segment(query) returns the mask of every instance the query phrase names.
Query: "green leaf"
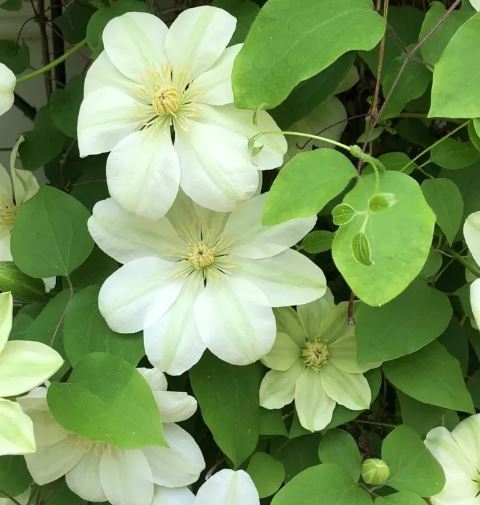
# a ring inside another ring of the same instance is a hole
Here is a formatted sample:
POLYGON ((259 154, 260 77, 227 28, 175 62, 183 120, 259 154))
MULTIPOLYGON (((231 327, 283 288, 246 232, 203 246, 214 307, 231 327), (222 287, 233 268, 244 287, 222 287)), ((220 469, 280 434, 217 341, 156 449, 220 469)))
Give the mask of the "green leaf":
POLYGON ((458 29, 447 45, 434 69, 431 103, 428 117, 466 118, 480 118, 480 102, 478 98, 478 91, 480 87, 480 61, 478 57, 478 47, 480 47, 480 13, 477 13, 458 29))
POLYGON ((250 0, 214 0, 211 5, 223 9, 232 14, 237 20, 236 28, 229 45, 232 45, 242 43, 245 39, 255 18, 260 10, 260 8, 257 4, 250 0))
POLYGON ((61 16, 55 18, 54 23, 56 25, 61 29, 65 40, 72 44, 76 44, 84 39, 86 35, 87 26, 90 18, 94 14, 95 10, 92 6, 78 2, 73 2, 66 8, 61 16))
POLYGON ((336 465, 342 468, 351 478, 353 482, 358 482, 361 471, 361 455, 356 442, 350 433, 339 429, 327 431, 325 436, 321 439, 319 446, 319 457, 322 463, 326 463, 336 465))
POLYGON ((35 170, 41 167, 56 157, 62 151, 65 141, 65 135, 53 124, 50 114, 48 106, 44 106, 36 114, 33 130, 24 134, 25 140, 20 146, 19 152, 23 168, 29 170, 35 170))
POLYGON ((15 299, 20 299, 24 301, 37 301, 43 299, 45 296, 45 286, 42 280, 29 277, 19 270, 13 262, 0 262, 0 291, 10 291, 15 299))
POLYGON ((244 45, 236 60, 233 71, 233 86, 236 105, 241 108, 272 108, 281 103, 298 83, 313 76, 328 67, 343 54, 356 49, 370 50, 380 41, 385 29, 385 20, 374 11, 371 0, 324 0, 320 2, 303 2, 300 8, 296 0, 269 0, 257 16, 247 37, 244 45), (288 36, 285 36, 286 19, 288 22, 288 36))
POLYGON ((110 329, 98 309, 98 286, 92 286, 76 292, 68 306, 68 310, 65 315, 63 331, 65 351, 73 366, 85 356, 94 352, 105 352, 122 357, 132 365, 136 366, 144 354, 143 340, 141 334, 127 335, 117 333, 110 329))
POLYGON ((394 170, 401 171, 407 174, 412 172, 416 165, 411 163, 411 159, 406 153, 400 152, 390 152, 381 155, 377 158, 384 166, 388 170, 394 170), (409 168, 405 169, 406 165, 409 168))
POLYGON ((337 230, 332 246, 333 257, 337 267, 356 295, 367 304, 374 306, 385 304, 400 294, 422 270, 428 256, 432 239, 435 220, 434 214, 426 202, 417 182, 406 174, 394 171, 381 173, 378 188, 374 174, 362 176, 353 190, 346 195, 343 201, 357 210, 357 215, 348 223, 337 230), (367 266, 358 261, 352 252, 352 240, 360 231, 364 232, 370 244, 372 264, 367 266), (371 197, 378 192, 391 193, 397 201, 391 208, 379 213, 371 213, 368 209, 368 203, 371 197))
POLYGON ((458 187, 453 181, 443 178, 428 179, 423 182, 421 187, 427 202, 434 212, 436 216, 437 223, 445 235, 449 244, 452 245, 456 235, 459 230, 463 220, 463 212, 464 208, 462 196, 458 187))
POLYGON ((32 483, 32 479, 27 469, 24 457, 20 456, 12 456, 9 455, 0 457, 0 491, 3 491, 7 493, 11 496, 17 496, 23 493, 28 487, 32 483))
POLYGON ((40 503, 48 503, 48 505, 87 505, 87 502, 71 491, 63 478, 61 481, 56 481, 41 487, 40 503))
POLYGON ((476 150, 480 152, 480 138, 479 134, 475 128, 475 123, 473 120, 469 122, 468 127, 468 131, 469 139, 472 144, 475 148, 476 150))
POLYGON ((86 37, 88 45, 92 51, 92 58, 96 58, 102 52, 103 48, 102 33, 107 23, 112 19, 128 12, 147 12, 148 10, 145 3, 137 0, 117 0, 110 5, 111 6, 101 8, 91 16, 87 26, 86 37))
POLYGON ((262 452, 253 453, 246 470, 252 479, 261 499, 272 495, 282 486, 285 476, 285 469, 282 463, 267 453, 262 452))
POLYGON ((355 209, 349 204, 342 203, 335 206, 332 210, 332 219, 334 224, 338 226, 346 224, 352 220, 356 213, 355 209))
POLYGON ((67 168, 73 168, 72 165, 80 169, 81 174, 72 185, 71 195, 73 196, 86 206, 91 211, 95 204, 99 201, 109 197, 108 189, 106 181, 106 163, 107 155, 103 155, 89 156, 85 159, 80 159, 72 160, 71 165, 67 168))
POLYGON ((371 505, 371 499, 368 493, 362 489, 357 487, 346 473, 341 468, 334 465, 322 464, 306 469, 295 477, 282 488, 275 496, 270 505, 313 505, 319 503, 320 496, 322 505, 371 505))
POLYGON ((291 480, 295 475, 309 467, 314 466, 319 464, 318 453, 318 446, 320 438, 320 433, 310 434, 287 441, 283 438, 272 439, 270 453, 284 464, 286 472, 285 482, 291 480))
POLYGON ((302 243, 302 247, 307 253, 312 254, 316 254, 321 252, 325 252, 331 249, 331 245, 333 240, 334 235, 332 232, 324 230, 315 230, 304 237, 302 243))
POLYGON ((75 288, 79 289, 102 283, 108 277, 115 271, 118 269, 118 263, 112 258, 103 253, 98 247, 94 247, 93 251, 82 265, 71 274, 71 281, 75 288))
POLYGON ((447 295, 431 287, 425 281, 415 280, 406 290, 393 300, 381 307, 371 307, 364 304, 360 305, 356 318, 357 355, 360 363, 388 361, 414 352, 425 346, 440 336, 449 325, 453 312, 447 295))
POLYGON ((480 156, 480 154, 470 142, 461 142, 451 138, 447 138, 432 148, 431 153, 431 161, 439 166, 443 168, 452 170, 464 168, 470 166, 478 160, 480 156))
POLYGON ((11 69, 13 73, 18 74, 29 67, 30 63, 30 54, 28 45, 23 42, 21 46, 15 40, 2 39, 0 42, 0 63, 4 64, 11 69))
POLYGON ((298 154, 284 166, 275 180, 269 192, 265 206, 263 220, 263 225, 275 225, 299 217, 308 217, 317 214, 326 204, 340 193, 347 185, 350 180, 357 175, 355 168, 346 156, 332 149, 324 148, 298 154))
POLYGON ((446 408, 470 413, 474 412, 473 402, 464 381, 460 366, 457 360, 451 356, 445 348, 436 341, 414 353, 384 364, 383 371, 387 378, 394 386, 407 395, 421 402, 446 408))
POLYGON ((5 10, 12 11, 17 11, 21 9, 22 7, 22 0, 6 0, 0 4, 0 8, 5 10))
POLYGON ((381 212, 388 209, 396 203, 395 195, 388 193, 380 193, 373 195, 370 199, 368 203, 369 210, 372 212, 381 212))
POLYGON ((260 421, 260 435, 281 436, 286 436, 288 435, 284 420, 282 414, 281 410, 269 410, 261 408, 260 421))
POLYGON ((56 127, 69 137, 75 139, 77 136, 77 120, 80 107, 83 98, 84 76, 75 76, 70 79, 65 88, 59 88, 54 91, 50 98, 50 110, 51 118, 56 127))
POLYGON ((165 446, 161 416, 150 387, 138 371, 121 357, 103 353, 94 353, 85 357, 77 363, 67 383, 52 383, 48 390, 47 400, 52 413, 60 424, 68 430, 79 434, 93 441, 103 442, 124 449, 140 448, 151 445, 158 446, 165 446))
POLYGON ((81 265, 91 253, 94 243, 87 229, 88 211, 82 204, 69 195, 52 187, 42 186, 36 195, 23 204, 18 211, 11 239, 11 249, 14 262, 23 272, 32 277, 42 278, 60 275, 66 276, 81 265))
POLYGON ((374 505, 426 505, 426 502, 422 498, 415 494, 407 491, 401 491, 403 492, 396 493, 386 496, 378 496, 375 500, 374 505))
POLYGON ((438 494, 443 488, 445 484, 445 476, 442 467, 429 451, 417 433, 410 427, 404 425, 396 428, 385 438, 382 448, 382 458, 390 468, 391 473, 386 485, 400 491, 409 491, 422 496, 432 496, 438 494))
POLYGON ((192 387, 200 407, 203 419, 210 430, 218 446, 233 462, 236 468, 255 450, 259 436, 260 424, 260 411, 258 394, 261 378, 261 368, 257 364, 246 366, 235 366, 226 363, 206 352, 198 364, 191 369, 190 376, 192 387))

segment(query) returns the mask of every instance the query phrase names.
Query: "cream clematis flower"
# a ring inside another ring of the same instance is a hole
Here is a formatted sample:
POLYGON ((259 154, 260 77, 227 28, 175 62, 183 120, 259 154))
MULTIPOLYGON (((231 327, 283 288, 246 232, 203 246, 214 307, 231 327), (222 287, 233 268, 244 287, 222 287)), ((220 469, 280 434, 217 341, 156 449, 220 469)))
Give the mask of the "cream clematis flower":
POLYGON ((237 471, 224 469, 209 478, 200 488, 196 496, 188 489, 170 490, 163 488, 158 488, 155 495, 152 505, 260 505, 260 501, 258 493, 252 480, 246 472, 241 470, 237 471))
POLYGON ((61 356, 54 350, 42 343, 31 341, 8 341, 9 334, 12 326, 13 299, 10 293, 1 293, 0 298, 0 455, 12 455, 32 453, 36 450, 33 429, 31 420, 23 411, 18 403, 5 398, 18 396, 27 392, 41 384, 57 371, 63 363, 61 356))
MULTIPOLYGON (((463 230, 466 243, 476 263, 480 266, 480 210, 479 212, 475 212, 469 215, 465 221, 463 230)), ((470 297, 471 305, 477 328, 480 328, 480 277, 471 283, 470 288, 470 297)))
POLYGON ((152 222, 127 212, 110 199, 97 203, 88 224, 91 235, 102 250, 124 265, 106 280, 99 293, 99 308, 111 328, 118 332, 129 333, 144 330, 145 348, 150 362, 167 373, 177 375, 191 368, 200 358, 207 347, 222 360, 240 365, 254 362, 269 351, 275 339, 275 321, 271 307, 305 303, 323 296, 327 287, 322 270, 300 253, 290 249, 314 226, 316 217, 296 219, 280 225, 269 227, 261 226, 261 220, 266 194, 260 195, 240 204, 231 214, 212 212, 197 205, 180 193, 168 216, 152 222))
POLYGON ((150 14, 131 12, 111 20, 103 32, 104 50, 88 71, 85 83, 85 97, 81 106, 78 121, 78 142, 81 156, 111 151, 107 161, 107 182, 112 198, 129 211, 151 219, 163 217, 172 204, 180 186, 192 199, 204 207, 223 212, 232 210, 236 203, 253 196, 259 184, 259 170, 276 168, 281 165, 287 146, 283 135, 264 136, 256 156, 252 160, 248 140, 260 130, 281 131, 266 111, 257 112, 257 127, 253 123, 253 112, 234 108, 231 81, 232 66, 242 44, 226 48, 235 30, 236 19, 224 10, 210 6, 202 6, 183 11, 169 29, 160 19, 150 14))
POLYGON ((446 477, 446 483, 442 492, 435 496, 430 498, 431 505, 478 505, 480 492, 480 413, 462 420, 451 432, 444 427, 438 427, 431 430, 426 437, 425 444, 442 466, 446 477))
POLYGON ((303 306, 299 306, 296 312, 290 308, 282 308, 275 312, 278 330, 276 341, 272 349, 261 361, 271 369, 263 378, 260 389, 260 406, 269 409, 280 409, 294 400, 300 424, 307 430, 316 431, 324 429, 331 421, 334 409, 337 403, 353 410, 369 409, 372 391, 363 373, 379 364, 358 365, 356 358, 356 343, 353 326, 347 324, 347 302, 335 306, 330 294, 323 298, 303 306))
POLYGON ((0 62, 0 115, 2 115, 8 111, 12 106, 14 102, 14 91, 16 83, 16 77, 14 73, 4 64, 0 62))
POLYGON ((155 487, 180 488, 195 482, 204 468, 205 463, 200 449, 189 433, 175 423, 191 418, 197 407, 195 399, 185 393, 167 391, 167 382, 164 374, 156 369, 138 369, 152 389, 155 399, 162 414, 164 434, 168 447, 147 447, 140 449, 129 450, 117 448, 110 445, 93 441, 66 430, 58 423, 50 412, 46 400, 47 388, 39 388, 20 400, 22 405, 33 420, 38 449, 36 453, 26 456, 27 466, 35 482, 42 485, 52 482, 65 475, 66 482, 69 488, 83 499, 92 502, 103 502, 108 500, 112 505, 151 505, 155 487))

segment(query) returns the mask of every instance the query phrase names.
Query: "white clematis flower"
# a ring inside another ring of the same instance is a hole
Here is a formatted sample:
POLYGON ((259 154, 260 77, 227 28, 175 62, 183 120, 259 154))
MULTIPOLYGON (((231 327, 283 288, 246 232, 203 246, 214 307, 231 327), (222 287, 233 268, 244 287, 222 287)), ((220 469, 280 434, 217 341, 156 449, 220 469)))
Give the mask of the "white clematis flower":
POLYGON ((16 83, 16 77, 14 73, 4 64, 0 62, 0 115, 2 115, 8 111, 12 106, 14 102, 14 91, 16 83))
POLYGON ((200 488, 196 496, 187 489, 171 490, 159 488, 157 490, 152 505, 260 505, 259 495, 253 482, 249 475, 243 470, 236 471, 225 469, 217 473, 208 479, 200 488))
POLYGON ((353 327, 347 324, 347 303, 334 304, 331 295, 298 308, 296 313, 292 308, 283 308, 276 311, 278 334, 273 348, 261 361, 271 369, 263 378, 260 389, 260 406, 269 409, 281 408, 295 400, 295 405, 300 423, 306 430, 315 431, 324 429, 331 422, 334 409, 337 403, 353 410, 369 409, 372 391, 363 373, 379 364, 358 365, 356 358, 356 341, 353 327))
POLYGON ((471 5, 472 5, 475 10, 480 11, 480 0, 470 0, 471 5))
POLYGON ((114 200, 129 211, 151 219, 162 217, 172 205, 180 185, 191 198, 202 206, 219 211, 231 211, 237 202, 247 199, 255 193, 259 184, 259 170, 276 168, 281 165, 287 146, 283 135, 263 136, 260 152, 252 160, 248 139, 259 131, 281 131, 266 111, 257 112, 257 127, 253 123, 253 112, 234 108, 231 81, 232 65, 242 45, 226 47, 235 30, 236 19, 224 10, 209 5, 183 11, 169 29, 160 19, 150 14, 131 12, 109 21, 103 33, 104 50, 87 73, 85 84, 85 97, 80 109, 78 124, 78 142, 81 156, 111 151, 107 161, 107 180, 110 193, 114 200))
POLYGON ((240 204, 231 214, 217 213, 200 207, 180 193, 168 216, 152 222, 127 212, 110 199, 97 203, 88 224, 91 235, 102 250, 124 265, 106 280, 99 293, 99 308, 111 328, 118 332, 129 333, 144 330, 146 352, 151 363, 170 374, 180 374, 192 367, 200 358, 207 347, 221 359, 233 364, 243 365, 256 361, 270 350, 275 338, 275 323, 272 307, 307 303, 324 295, 327 283, 321 269, 300 253, 290 249, 314 226, 316 217, 296 219, 277 226, 263 227, 261 221, 266 194, 260 195, 240 204))
MULTIPOLYGON (((469 215, 465 221, 463 230, 466 243, 476 263, 480 266, 480 211, 469 215)), ((471 283, 470 288, 470 297, 471 305, 477 328, 480 328, 480 277, 471 283)))
POLYGON ((162 415, 164 435, 168 447, 147 447, 140 449, 127 450, 91 440, 66 430, 58 423, 50 412, 46 400, 47 388, 39 388, 20 400, 22 405, 33 420, 36 440, 38 448, 36 453, 26 456, 27 466, 35 482, 40 485, 52 482, 65 475, 66 482, 69 488, 83 499, 92 502, 101 502, 108 501, 113 505, 151 505, 156 485, 171 488, 179 488, 195 482, 204 468, 205 463, 200 449, 191 435, 175 423, 188 419, 196 410, 197 404, 194 398, 185 393, 167 391, 167 382, 165 376, 157 370, 138 369, 150 385, 162 415))
POLYGON ((27 392, 41 384, 57 371, 63 365, 63 360, 57 352, 43 343, 32 341, 8 341, 12 325, 13 300, 10 293, 1 293, 0 298, 0 455, 13 455, 30 453, 36 451, 33 429, 31 420, 23 411, 18 403, 5 398, 18 396, 27 392))
POLYGON ((480 492, 480 413, 469 417, 461 422, 450 432, 444 427, 436 427, 427 434, 425 444, 442 466, 446 477, 446 483, 444 489, 437 495, 430 498, 431 505, 478 505, 480 492))

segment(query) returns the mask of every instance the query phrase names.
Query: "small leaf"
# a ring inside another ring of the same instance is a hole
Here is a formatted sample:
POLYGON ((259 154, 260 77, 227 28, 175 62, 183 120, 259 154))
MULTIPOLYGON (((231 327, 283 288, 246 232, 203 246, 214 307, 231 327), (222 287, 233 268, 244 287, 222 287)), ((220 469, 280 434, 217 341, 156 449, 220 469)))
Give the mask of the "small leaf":
POLYGON ((364 232, 359 232, 353 236, 351 245, 354 258, 360 263, 364 265, 368 266, 373 264, 372 259, 372 253, 369 241, 367 237, 364 232))
POLYGON ((332 220, 335 225, 340 226, 348 223, 356 215, 356 211, 351 205, 344 203, 335 206, 332 211, 332 220))
POLYGON ((420 497, 414 493, 406 491, 396 493, 386 496, 378 496, 375 500, 374 505, 427 505, 425 501, 420 497))
POLYGON ((451 138, 448 138, 431 149, 431 161, 442 168, 454 170, 464 168, 470 166, 480 158, 480 154, 470 142, 461 142, 451 138))
POLYGON ((380 193, 372 196, 368 203, 369 210, 372 212, 381 212, 388 209, 396 203, 396 199, 394 194, 388 193, 380 193))
POLYGON ((27 490, 28 486, 32 483, 32 479, 27 469, 24 457, 20 456, 8 456, 0 456, 0 490, 5 492, 12 496, 18 496, 27 490))
POLYGON ((361 466, 361 455, 356 442, 350 433, 338 429, 328 431, 325 436, 321 439, 319 446, 319 457, 322 463, 334 464, 342 468, 351 478, 353 482, 359 481, 361 466))
POLYGON ((282 486, 285 476, 285 469, 283 464, 269 454, 262 452, 256 452, 251 458, 246 471, 247 471, 252 479, 261 499, 272 495, 282 486))
POLYGON ((323 252, 330 250, 334 235, 332 232, 324 230, 315 230, 304 237, 302 243, 302 247, 306 252, 311 254, 315 254, 323 252))
POLYGON ((250 0, 214 0, 211 5, 223 9, 232 14, 237 20, 236 28, 229 45, 232 45, 244 42, 252 24, 260 10, 260 7, 254 2, 250 0))
POLYGON ((21 46, 14 40, 2 39, 4 40, 0 40, 0 63, 4 64, 11 69, 13 73, 18 74, 29 67, 30 63, 30 54, 28 45, 23 42, 21 46))

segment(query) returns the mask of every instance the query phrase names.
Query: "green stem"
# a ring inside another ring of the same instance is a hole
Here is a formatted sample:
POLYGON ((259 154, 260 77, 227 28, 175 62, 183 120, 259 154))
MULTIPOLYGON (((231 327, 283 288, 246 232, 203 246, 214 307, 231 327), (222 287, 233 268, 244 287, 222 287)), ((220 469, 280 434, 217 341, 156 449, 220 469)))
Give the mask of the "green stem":
POLYGON ((459 262, 461 264, 468 270, 473 274, 478 277, 480 277, 480 270, 474 266, 473 266, 465 259, 466 258, 454 250, 450 248, 446 248, 446 250, 451 256, 453 258, 459 262))
POLYGON ((286 135, 302 137, 325 142, 334 145, 350 152, 351 151, 351 147, 347 145, 333 140, 325 137, 300 132, 286 131, 263 131, 256 134, 250 138, 249 145, 253 146, 257 138, 266 135, 286 135))
POLYGON ((364 420, 357 420, 359 419, 351 421, 354 423, 363 424, 365 424, 377 426, 392 428, 396 428, 398 425, 393 424, 389 423, 380 422, 364 420))
POLYGON ((15 498, 11 496, 7 493, 3 491, 0 491, 0 496, 2 496, 6 498, 12 502, 16 505, 21 505, 15 498))
POLYGON ((80 50, 87 43, 86 38, 72 47, 62 55, 56 59, 52 61, 47 65, 24 75, 23 75, 16 80, 17 84, 23 82, 41 75, 47 72, 56 66, 64 61, 72 55, 80 50))

